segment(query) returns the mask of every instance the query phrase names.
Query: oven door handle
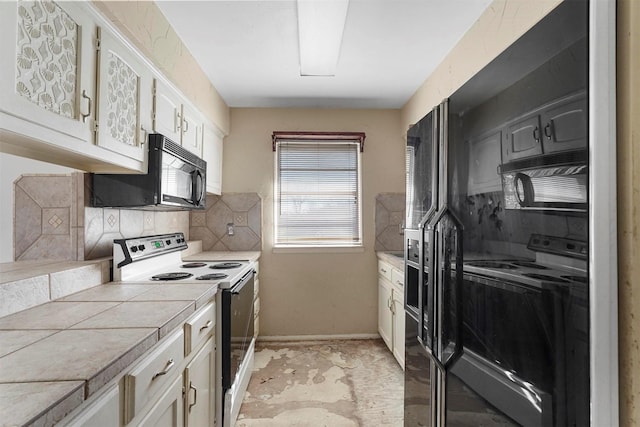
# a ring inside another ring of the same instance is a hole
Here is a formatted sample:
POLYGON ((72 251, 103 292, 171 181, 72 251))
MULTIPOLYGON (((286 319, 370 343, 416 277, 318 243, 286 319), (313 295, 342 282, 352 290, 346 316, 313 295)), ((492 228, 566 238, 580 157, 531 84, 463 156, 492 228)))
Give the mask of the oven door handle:
POLYGON ((255 273, 253 269, 248 272, 241 278, 239 282, 230 289, 230 293, 235 295, 239 294, 244 286, 248 283, 250 278, 252 278, 255 273))

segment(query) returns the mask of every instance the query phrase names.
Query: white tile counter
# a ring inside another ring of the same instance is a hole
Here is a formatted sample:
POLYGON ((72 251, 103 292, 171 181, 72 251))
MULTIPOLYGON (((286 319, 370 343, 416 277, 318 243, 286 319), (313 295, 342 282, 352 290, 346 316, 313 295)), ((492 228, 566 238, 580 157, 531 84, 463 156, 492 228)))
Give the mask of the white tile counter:
POLYGON ((75 294, 0 318, 0 405, 3 425, 53 425, 120 374, 173 329, 180 326, 190 315, 213 298, 217 291, 217 285, 204 283, 175 285, 163 283, 111 283, 95 286, 75 294))

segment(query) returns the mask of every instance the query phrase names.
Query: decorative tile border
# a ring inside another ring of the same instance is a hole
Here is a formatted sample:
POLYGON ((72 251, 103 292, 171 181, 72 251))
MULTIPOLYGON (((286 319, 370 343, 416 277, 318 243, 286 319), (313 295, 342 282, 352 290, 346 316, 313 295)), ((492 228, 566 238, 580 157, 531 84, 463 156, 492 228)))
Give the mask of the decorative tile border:
POLYGON ((194 240, 202 240, 203 251, 239 251, 262 250, 262 201, 258 193, 229 193, 221 196, 211 195, 207 196, 206 204, 207 208, 205 212, 199 211, 190 211, 190 237, 194 240), (233 235, 228 235, 228 227, 232 223, 234 231, 233 235))
POLYGON ((376 232, 375 251, 404 251, 402 228, 404 226, 405 214, 405 193, 382 193, 377 195, 376 200, 375 222, 376 232))
POLYGON ((14 182, 14 260, 87 260, 111 256, 114 239, 181 231, 189 238, 189 211, 160 212, 106 208, 95 208, 84 205, 89 199, 90 189, 84 173, 73 173, 69 175, 23 175, 14 182))

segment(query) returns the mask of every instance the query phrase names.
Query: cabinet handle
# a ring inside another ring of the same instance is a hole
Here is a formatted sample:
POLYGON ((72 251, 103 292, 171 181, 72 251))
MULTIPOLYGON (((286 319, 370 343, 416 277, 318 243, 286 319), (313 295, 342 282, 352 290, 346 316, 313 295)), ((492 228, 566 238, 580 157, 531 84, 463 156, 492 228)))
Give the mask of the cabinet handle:
POLYGON ((156 379, 157 377, 165 375, 169 372, 174 365, 174 359, 172 358, 168 360, 163 371, 158 372, 153 375, 152 380, 152 381, 156 379))
POLYGON ((400 280, 396 280, 396 284, 400 285, 398 286, 403 286, 403 284, 400 280))
POLYGON ((199 332, 201 332, 206 329, 207 329, 212 325, 212 321, 210 319, 206 324, 199 329, 199 332))
POLYGON ((194 398, 193 403, 189 404, 188 408, 188 412, 190 413, 192 409, 197 403, 197 388, 193 386, 193 384, 194 383, 190 382, 189 387, 189 389, 194 391, 194 398))
POLYGON ((386 274, 388 272, 383 268, 379 269, 384 273, 386 274))
POLYGON ((185 119, 184 118, 183 123, 182 132, 184 133, 188 132, 189 124, 189 122, 185 119))
POLYGON ((550 121, 544 128, 544 133, 547 138, 547 139, 551 140, 552 134, 552 121, 550 121))
POLYGON ((92 98, 90 97, 86 94, 86 90, 82 90, 82 98, 87 99, 88 101, 88 111, 86 115, 81 113, 81 115, 83 123, 85 123, 87 118, 91 117, 92 107, 92 98))
POLYGON ((536 126, 533 131, 533 137, 536 141, 540 142, 540 132, 539 127, 536 126))
POLYGON ((182 125, 182 121, 181 114, 180 112, 176 112, 175 114, 176 126, 175 124, 176 129, 176 133, 178 131, 181 131, 182 125))

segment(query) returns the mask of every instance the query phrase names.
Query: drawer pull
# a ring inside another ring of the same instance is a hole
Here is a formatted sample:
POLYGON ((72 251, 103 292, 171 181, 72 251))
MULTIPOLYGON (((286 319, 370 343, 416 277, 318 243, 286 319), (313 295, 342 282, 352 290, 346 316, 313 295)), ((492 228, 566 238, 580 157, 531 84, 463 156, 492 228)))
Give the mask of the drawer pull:
POLYGON ((398 286, 403 286, 403 284, 400 280, 396 280, 396 284, 400 285, 398 286))
POLYGON ((192 409, 192 407, 196 405, 197 403, 197 388, 193 386, 194 385, 190 382, 189 388, 194 391, 194 398, 193 403, 189 404, 188 408, 188 412, 190 413, 192 409))
POLYGON ((169 372, 174 365, 175 364, 173 358, 169 359, 163 371, 158 372, 153 375, 152 380, 152 381, 156 379, 157 377, 165 375, 169 372))
POLYGON ((387 273, 386 269, 382 268, 380 269, 383 273, 387 273))
POLYGON ((201 332, 206 329, 207 329, 212 325, 212 321, 210 319, 206 324, 199 329, 199 332, 201 332))

